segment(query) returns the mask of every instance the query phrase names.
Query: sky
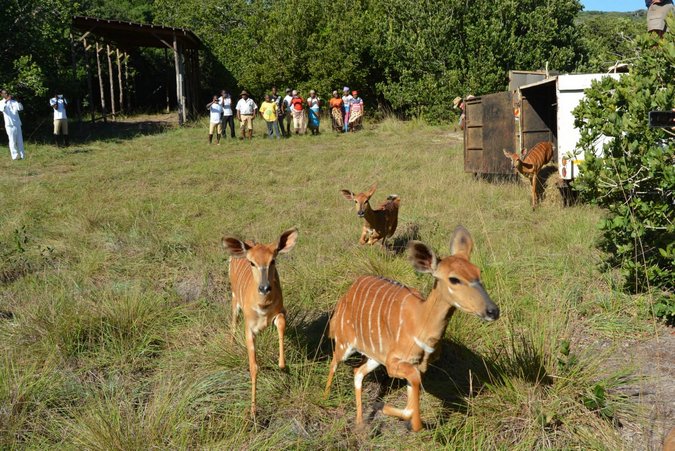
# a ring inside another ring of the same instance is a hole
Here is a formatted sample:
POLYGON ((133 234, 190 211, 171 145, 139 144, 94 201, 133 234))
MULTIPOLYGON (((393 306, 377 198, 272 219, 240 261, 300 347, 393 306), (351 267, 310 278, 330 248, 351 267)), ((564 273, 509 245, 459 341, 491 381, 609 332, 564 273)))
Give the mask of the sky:
POLYGON ((645 4, 644 0, 580 0, 583 6, 585 11, 621 11, 619 12, 633 11, 641 9, 645 9, 645 4))

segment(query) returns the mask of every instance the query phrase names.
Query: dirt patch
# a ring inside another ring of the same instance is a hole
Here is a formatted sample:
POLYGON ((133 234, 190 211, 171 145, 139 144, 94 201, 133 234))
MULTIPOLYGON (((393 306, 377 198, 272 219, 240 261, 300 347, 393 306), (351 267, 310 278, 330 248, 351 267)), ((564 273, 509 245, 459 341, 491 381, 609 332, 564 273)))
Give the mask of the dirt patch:
POLYGON ((635 401, 640 413, 640 420, 636 425, 627 421, 621 431, 628 450, 661 450, 666 436, 675 425, 675 329, 671 328, 661 327, 654 338, 644 341, 626 341, 607 362, 607 367, 613 369, 629 366, 636 369, 634 374, 641 379, 635 384, 623 388, 624 394, 635 401))

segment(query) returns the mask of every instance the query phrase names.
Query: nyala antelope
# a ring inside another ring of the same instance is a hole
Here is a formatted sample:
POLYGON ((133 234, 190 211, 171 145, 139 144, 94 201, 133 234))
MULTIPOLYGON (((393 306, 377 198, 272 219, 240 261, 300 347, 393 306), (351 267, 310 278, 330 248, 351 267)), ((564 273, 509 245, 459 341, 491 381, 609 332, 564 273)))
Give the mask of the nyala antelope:
POLYGON ((298 231, 294 228, 283 232, 277 243, 262 244, 226 236, 222 240, 224 247, 231 255, 229 262, 229 275, 232 293, 231 337, 234 337, 238 313, 242 312, 244 317, 246 342, 252 386, 251 416, 255 417, 256 409, 256 385, 258 369, 256 361, 255 336, 272 323, 277 327, 279 339, 279 354, 278 365, 280 369, 285 369, 284 344, 284 337, 286 322, 279 276, 276 267, 276 255, 289 252, 296 245, 298 231))
POLYGON ((553 154, 553 143, 549 142, 540 142, 530 149, 525 158, 523 159, 516 153, 511 153, 504 149, 503 152, 505 156, 511 159, 512 168, 530 179, 531 185, 531 201, 533 210, 536 206, 537 198, 537 185, 539 182, 538 174, 542 167, 551 161, 553 154))
POLYGON ((377 187, 376 183, 369 187, 367 191, 355 194, 351 191, 344 189, 340 191, 347 201, 354 201, 358 217, 363 218, 365 223, 364 223, 359 241, 359 244, 374 244, 380 241, 384 246, 387 238, 392 236, 397 228, 398 218, 398 213, 400 206, 400 199, 398 195, 393 194, 388 196, 386 201, 381 204, 375 209, 371 207, 369 201, 377 187))
POLYGON ((443 259, 438 259, 432 250, 421 242, 411 241, 408 246, 409 257, 414 268, 418 271, 431 274, 435 279, 434 286, 426 300, 419 292, 396 282, 375 276, 362 276, 353 283, 347 293, 339 300, 329 324, 329 335, 334 341, 334 351, 324 395, 329 396, 332 380, 339 362, 347 359, 356 351, 366 358, 366 362, 354 370, 354 382, 356 398, 356 425, 361 426, 363 422, 361 397, 363 380, 366 375, 381 365, 385 365, 389 376, 406 379, 408 384, 406 405, 403 410, 386 404, 383 408, 383 414, 411 421, 412 431, 419 431, 422 427, 420 411, 420 396, 421 376, 427 369, 429 362, 445 332, 449 319, 456 309, 476 315, 488 321, 499 319, 499 308, 489 297, 482 285, 479 268, 469 261, 473 245, 472 237, 464 227, 459 226, 454 232, 450 246, 451 255, 443 259))

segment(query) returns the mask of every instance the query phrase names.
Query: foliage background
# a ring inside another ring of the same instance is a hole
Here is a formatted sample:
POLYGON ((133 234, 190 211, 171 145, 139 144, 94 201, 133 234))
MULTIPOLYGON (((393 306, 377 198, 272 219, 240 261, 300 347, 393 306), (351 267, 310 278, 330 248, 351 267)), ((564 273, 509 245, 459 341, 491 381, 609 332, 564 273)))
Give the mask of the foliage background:
POLYGON ((649 111, 670 111, 675 105, 675 36, 672 30, 675 22, 671 21, 670 31, 661 39, 643 36, 638 40, 640 57, 631 68, 631 72, 618 80, 606 78, 594 83, 575 112, 577 126, 581 132, 579 147, 585 151, 585 160, 580 177, 575 185, 586 201, 597 204, 607 209, 608 215, 601 223, 602 237, 599 244, 606 253, 607 266, 620 268, 623 275, 625 288, 630 292, 655 291, 660 301, 656 305, 656 314, 675 320, 675 276, 672 270, 675 259, 675 216, 673 211, 675 180, 675 143, 673 130, 648 127, 649 111), (594 144, 603 135, 610 138, 603 146, 603 157, 597 157, 594 152, 594 144))
MULTIPOLYGON (((212 92, 226 87, 233 92, 244 87, 258 97, 274 83, 281 87, 293 86, 301 90, 316 89, 323 98, 345 85, 361 91, 372 112, 392 113, 405 118, 422 117, 433 122, 446 121, 455 113, 449 112, 452 99, 458 95, 491 93, 506 88, 508 69, 537 70, 547 66, 553 71, 602 70, 614 62, 635 56, 632 41, 636 33, 644 27, 644 19, 637 14, 580 14, 581 6, 577 0, 512 0, 501 2, 485 0, 430 0, 423 2, 408 0, 274 0, 270 1, 168 0, 85 0, 78 2, 63 0, 6 0, 0 11, 0 19, 5 26, 0 30, 0 39, 7 44, 0 51, 0 84, 15 92, 24 103, 26 120, 43 119, 47 111, 45 97, 55 88, 72 98, 80 97, 87 103, 98 100, 98 92, 89 100, 80 45, 74 53, 78 69, 74 70, 69 36, 70 17, 74 14, 190 28, 203 40, 202 65, 202 85, 205 104, 212 92)), ((132 51, 134 103, 139 110, 157 110, 163 107, 164 91, 173 92, 172 62, 156 49, 132 51)))

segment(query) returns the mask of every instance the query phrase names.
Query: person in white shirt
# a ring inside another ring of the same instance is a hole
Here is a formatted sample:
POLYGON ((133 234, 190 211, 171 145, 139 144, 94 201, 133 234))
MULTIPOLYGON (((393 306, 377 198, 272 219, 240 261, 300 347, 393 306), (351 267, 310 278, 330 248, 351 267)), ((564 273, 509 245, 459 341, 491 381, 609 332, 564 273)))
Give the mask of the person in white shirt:
POLYGON ((50 99, 50 105, 53 109, 53 118, 54 128, 53 130, 55 146, 60 147, 59 136, 63 135, 63 142, 66 147, 69 147, 68 128, 68 122, 66 112, 67 101, 62 94, 55 94, 55 96, 50 99))
POLYGON ((22 159, 25 157, 21 125, 21 121, 18 113, 23 110, 23 105, 12 97, 5 89, 0 90, 0 110, 3 114, 5 127, 9 140, 9 145, 11 156, 13 160, 22 159))
POLYGON ((221 95, 218 100, 223 108, 223 135, 224 137, 227 133, 228 124, 230 128, 231 137, 236 138, 235 126, 234 121, 234 114, 231 96, 229 92, 222 90, 221 95))
MULTIPOLYGON (((283 108, 284 118, 286 123, 285 132, 285 137, 291 137, 291 131, 290 133, 291 127, 292 117, 291 102, 293 99, 292 92, 291 88, 286 88, 285 92, 286 94, 283 100, 283 108)), ((283 130, 283 125, 280 121, 280 124, 283 130)))
POLYGON ((241 139, 246 138, 246 132, 248 132, 248 137, 251 141, 253 129, 252 123, 257 113, 258 108, 255 102, 248 95, 247 91, 241 91, 241 97, 236 106, 238 120, 240 121, 240 126, 242 133, 241 139))
POLYGON ((208 138, 209 144, 212 144, 213 133, 215 129, 217 132, 217 136, 216 140, 218 145, 220 145, 220 139, 222 132, 222 123, 223 107, 219 101, 218 96, 214 95, 211 102, 205 107, 209 110, 210 118, 209 133, 208 138))
POLYGON ((348 125, 350 116, 350 109, 353 98, 349 91, 349 87, 345 86, 343 89, 343 96, 342 96, 344 112, 343 124, 343 131, 346 133, 349 129, 348 125))

